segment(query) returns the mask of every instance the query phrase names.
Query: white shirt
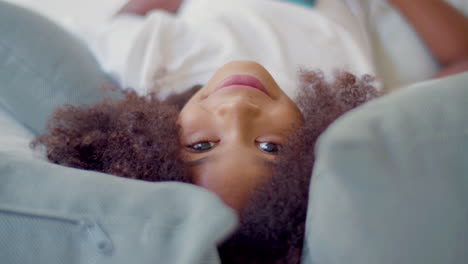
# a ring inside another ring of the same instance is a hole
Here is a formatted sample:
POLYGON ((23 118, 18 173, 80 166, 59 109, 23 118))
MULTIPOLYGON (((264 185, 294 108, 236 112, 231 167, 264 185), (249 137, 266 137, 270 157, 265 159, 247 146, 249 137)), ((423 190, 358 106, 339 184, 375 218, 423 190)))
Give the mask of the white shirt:
POLYGON ((329 0, 318 3, 316 8, 309 8, 291 3, 268 0, 187 0, 176 16, 161 10, 156 10, 144 17, 128 15, 119 15, 100 25, 91 25, 84 23, 78 23, 72 27, 90 46, 104 69, 117 79, 122 86, 135 89, 139 94, 145 94, 157 88, 161 90, 163 95, 175 91, 181 91, 194 85, 206 83, 218 68, 232 60, 252 60, 261 64, 269 71, 280 86, 289 96, 295 97, 298 69, 320 69, 327 73, 341 69, 350 71, 356 74, 375 74, 368 42, 363 29, 347 8, 337 0, 329 0))

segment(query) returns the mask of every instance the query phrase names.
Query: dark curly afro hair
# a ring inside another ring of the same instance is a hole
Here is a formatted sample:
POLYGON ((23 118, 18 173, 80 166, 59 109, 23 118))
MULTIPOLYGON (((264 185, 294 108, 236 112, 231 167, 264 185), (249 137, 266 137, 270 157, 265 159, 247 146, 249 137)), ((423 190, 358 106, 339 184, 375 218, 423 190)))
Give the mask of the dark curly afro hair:
MULTIPOLYGON (((253 198, 241 214, 241 226, 229 239, 219 246, 220 255, 223 263, 300 263, 308 197, 308 188, 315 158, 314 149, 317 139, 333 121, 348 111, 380 95, 372 86, 373 78, 367 75, 358 77, 346 72, 336 72, 332 81, 327 81, 321 71, 301 71, 299 75, 300 79, 300 87, 296 102, 301 110, 305 120, 304 125, 290 136, 280 154, 280 162, 272 165, 272 178, 267 184, 258 187, 253 198)), ((75 106, 67 105, 57 109, 48 122, 48 132, 36 138, 32 143, 33 147, 41 145, 46 147, 47 158, 52 162, 66 166, 96 171, 129 178, 150 181, 178 181, 191 183, 190 172, 181 155, 181 144, 178 138, 177 117, 182 107, 201 86, 196 86, 185 93, 172 96, 161 102, 155 95, 139 96, 133 92, 126 92, 125 98, 119 101, 105 101, 99 104, 90 106, 75 106)))

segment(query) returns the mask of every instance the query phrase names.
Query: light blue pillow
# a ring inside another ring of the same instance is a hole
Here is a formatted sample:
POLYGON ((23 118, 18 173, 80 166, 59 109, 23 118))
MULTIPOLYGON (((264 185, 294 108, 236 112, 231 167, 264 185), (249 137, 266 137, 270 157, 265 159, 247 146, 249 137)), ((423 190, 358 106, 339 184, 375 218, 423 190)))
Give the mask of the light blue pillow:
POLYGON ((141 264, 168 263, 218 264, 219 260, 216 246, 229 236, 236 225, 236 214, 228 208, 212 193, 193 185, 178 183, 152 183, 121 178, 89 171, 78 170, 55 165, 38 159, 21 157, 18 153, 0 151, 0 263, 11 264, 38 263, 61 264, 76 264, 105 263, 120 264, 137 263, 141 264))
POLYGON ((94 103, 106 97, 110 98, 119 97, 121 93, 100 91, 97 87, 111 81, 102 72, 86 48, 52 23, 31 12, 0 1, 0 263, 11 264, 38 263, 61 264, 118 263, 171 263, 218 264, 219 260, 216 246, 234 231, 237 221, 236 214, 212 193, 196 186, 179 183, 153 183, 131 180, 89 171, 78 170, 52 164, 33 154, 28 144, 35 134, 44 131, 45 121, 54 108, 65 103, 77 104, 94 103))
POLYGON ((56 25, 43 17, 25 9, 0 1, 0 107, 4 108, 27 127, 35 133, 44 133, 45 122, 53 110, 58 106, 64 104, 90 104, 98 102, 105 97, 112 98, 122 96, 117 92, 106 91, 97 88, 104 86, 116 86, 101 70, 94 58, 85 45, 56 25))
POLYGON ((453 77, 416 84, 370 103, 346 115, 331 126, 320 139, 317 146, 318 153, 310 190, 304 263, 319 264, 360 264, 364 263, 393 264, 453 264, 468 263, 468 72, 453 77))
POLYGON ((226 239, 236 227, 237 219, 235 212, 226 206, 212 193, 193 185, 178 183, 152 183, 127 179, 94 172, 74 169, 56 165, 41 159, 30 150, 29 143, 34 135, 0 108, 0 200, 0 263, 11 264, 37 263, 60 264, 76 264, 105 263, 120 264, 137 263, 141 264, 168 263, 220 264, 216 246, 226 239))

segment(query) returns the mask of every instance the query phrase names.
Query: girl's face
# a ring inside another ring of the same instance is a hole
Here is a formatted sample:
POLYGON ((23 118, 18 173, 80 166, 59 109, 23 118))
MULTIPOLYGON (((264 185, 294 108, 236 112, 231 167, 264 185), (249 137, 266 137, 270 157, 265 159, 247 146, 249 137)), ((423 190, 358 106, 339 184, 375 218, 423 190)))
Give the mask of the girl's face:
POLYGON ((184 146, 183 153, 191 168, 194 183, 210 190, 217 194, 226 204, 240 212, 252 194, 253 189, 266 181, 271 173, 267 164, 277 162, 278 158, 278 153, 289 134, 301 124, 302 116, 296 105, 280 88, 269 73, 260 65, 253 62, 235 61, 225 65, 218 70, 207 84, 192 97, 181 111, 178 122, 181 127, 180 139, 184 146))

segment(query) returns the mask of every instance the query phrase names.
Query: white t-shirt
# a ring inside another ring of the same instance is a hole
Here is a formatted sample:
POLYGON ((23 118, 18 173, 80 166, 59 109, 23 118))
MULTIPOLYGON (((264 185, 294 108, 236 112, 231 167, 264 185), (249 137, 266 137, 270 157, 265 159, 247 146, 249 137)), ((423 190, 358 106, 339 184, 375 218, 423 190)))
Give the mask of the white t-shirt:
POLYGON ((182 91, 196 84, 204 84, 209 80, 217 69, 226 63, 235 60, 253 60, 264 66, 288 95, 293 97, 296 91, 298 70, 302 68, 309 69, 320 69, 327 73, 337 69, 343 69, 358 74, 375 74, 369 43, 366 34, 357 20, 340 0, 319 1, 315 8, 309 8, 296 4, 271 0, 186 0, 178 14, 173 15, 161 10, 156 10, 144 17, 128 15, 119 15, 99 25, 90 25, 82 22, 71 26, 90 46, 104 69, 117 79, 122 86, 135 89, 139 94, 145 94, 157 87, 162 91, 162 95, 175 91, 182 91))

